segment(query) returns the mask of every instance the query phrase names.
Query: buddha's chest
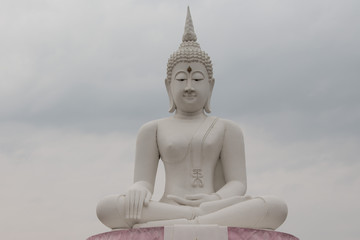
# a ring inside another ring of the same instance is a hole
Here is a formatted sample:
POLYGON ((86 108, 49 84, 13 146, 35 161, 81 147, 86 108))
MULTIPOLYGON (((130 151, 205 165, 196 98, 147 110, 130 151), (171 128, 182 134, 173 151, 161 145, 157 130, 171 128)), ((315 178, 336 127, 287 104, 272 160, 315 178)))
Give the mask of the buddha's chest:
POLYGON ((203 161, 207 161, 216 162, 220 154, 223 141, 224 131, 223 126, 216 121, 218 120, 214 118, 203 121, 178 121, 174 120, 165 121, 159 124, 158 129, 157 138, 160 155, 163 161, 169 163, 178 163, 186 161, 196 166, 201 165, 203 161))

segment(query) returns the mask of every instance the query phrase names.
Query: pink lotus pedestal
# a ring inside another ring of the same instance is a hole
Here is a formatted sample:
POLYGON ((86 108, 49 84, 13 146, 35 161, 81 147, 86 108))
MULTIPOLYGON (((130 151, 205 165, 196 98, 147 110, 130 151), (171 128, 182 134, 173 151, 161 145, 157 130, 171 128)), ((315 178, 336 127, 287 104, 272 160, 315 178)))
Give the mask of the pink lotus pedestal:
POLYGON ((289 234, 275 231, 261 230, 244 228, 212 226, 196 226, 177 225, 169 227, 163 227, 145 228, 121 230, 116 230, 99 234, 88 238, 87 240, 196 240, 268 240, 299 240, 299 239, 289 234))

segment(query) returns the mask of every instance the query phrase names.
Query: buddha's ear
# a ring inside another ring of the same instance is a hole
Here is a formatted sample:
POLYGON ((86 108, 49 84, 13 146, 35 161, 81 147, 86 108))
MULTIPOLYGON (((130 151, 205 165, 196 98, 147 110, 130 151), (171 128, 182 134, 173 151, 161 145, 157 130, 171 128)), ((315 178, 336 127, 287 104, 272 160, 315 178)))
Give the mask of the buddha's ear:
POLYGON ((173 98, 170 85, 170 80, 169 82, 166 78, 165 80, 165 83, 168 94, 169 99, 169 103, 170 107, 168 111, 171 113, 173 113, 174 112, 176 108, 173 98))
POLYGON ((205 109, 206 113, 211 113, 210 102, 212 94, 213 88, 214 88, 215 80, 213 77, 210 81, 209 79, 210 88, 210 92, 209 97, 206 102, 204 109, 205 109))
POLYGON ((210 86, 210 90, 212 94, 212 92, 214 87, 215 81, 215 80, 213 77, 210 81, 209 79, 210 86))

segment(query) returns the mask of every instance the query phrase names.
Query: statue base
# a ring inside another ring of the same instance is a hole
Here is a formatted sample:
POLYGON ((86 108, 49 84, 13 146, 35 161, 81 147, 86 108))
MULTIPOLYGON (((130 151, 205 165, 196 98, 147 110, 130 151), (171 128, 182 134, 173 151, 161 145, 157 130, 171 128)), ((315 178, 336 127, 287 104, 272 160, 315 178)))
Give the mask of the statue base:
POLYGON ((275 231, 244 228, 232 227, 224 227, 216 225, 176 225, 172 226, 143 228, 132 229, 114 230, 89 237, 87 240, 126 240, 130 239, 135 240, 185 240, 183 239, 192 240, 300 240, 297 238, 289 234, 275 231))

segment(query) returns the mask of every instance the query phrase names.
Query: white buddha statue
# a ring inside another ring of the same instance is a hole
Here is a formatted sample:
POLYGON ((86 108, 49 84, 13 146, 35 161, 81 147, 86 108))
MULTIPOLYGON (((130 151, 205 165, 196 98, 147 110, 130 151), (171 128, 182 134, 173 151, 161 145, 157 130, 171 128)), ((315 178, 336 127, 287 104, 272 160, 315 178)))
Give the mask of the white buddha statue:
POLYGON ((167 76, 165 83, 170 101, 170 112, 175 114, 167 118, 151 121, 140 128, 137 139, 134 178, 134 182, 125 195, 112 195, 103 199, 97 206, 97 215, 101 222, 112 229, 163 226, 177 224, 217 224, 223 226, 263 229, 276 229, 285 221, 287 214, 287 208, 284 202, 274 197, 255 197, 245 196, 247 185, 244 146, 242 131, 234 122, 216 117, 207 115, 210 111, 210 101, 214 83, 212 64, 210 58, 199 46, 194 30, 190 13, 188 9, 183 40, 178 50, 170 56, 167 68, 167 76), (151 200, 158 165, 160 158, 163 162, 166 176, 164 193, 160 201, 151 200))

